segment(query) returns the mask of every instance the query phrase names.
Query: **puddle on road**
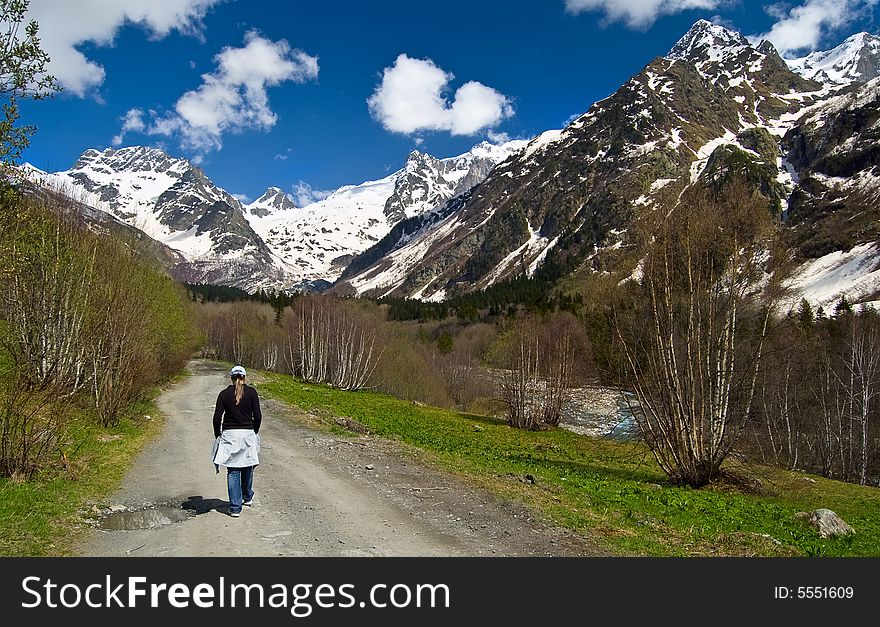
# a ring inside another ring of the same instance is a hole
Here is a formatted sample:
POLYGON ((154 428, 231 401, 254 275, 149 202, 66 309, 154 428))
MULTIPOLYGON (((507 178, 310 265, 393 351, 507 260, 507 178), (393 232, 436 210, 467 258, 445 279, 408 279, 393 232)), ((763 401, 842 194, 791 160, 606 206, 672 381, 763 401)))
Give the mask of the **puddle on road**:
POLYGON ((197 495, 188 497, 182 501, 170 500, 160 504, 149 505, 139 510, 126 510, 111 512, 105 515, 97 526, 101 529, 112 531, 135 530, 145 530, 154 529, 181 522, 193 517, 215 511, 225 511, 227 506, 225 501, 213 498, 207 498, 197 495))
POLYGON ((193 511, 182 509, 178 506, 160 505, 141 510, 113 512, 102 519, 99 525, 101 529, 114 531, 154 529, 183 521, 197 514, 193 511))

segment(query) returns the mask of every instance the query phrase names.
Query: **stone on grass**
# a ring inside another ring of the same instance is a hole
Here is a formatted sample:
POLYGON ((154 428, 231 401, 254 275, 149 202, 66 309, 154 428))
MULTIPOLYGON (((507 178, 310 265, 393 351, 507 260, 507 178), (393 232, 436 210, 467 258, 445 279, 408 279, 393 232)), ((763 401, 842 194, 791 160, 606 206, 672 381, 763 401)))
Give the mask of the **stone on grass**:
POLYGON ((828 538, 847 535, 855 533, 854 529, 849 525, 834 512, 829 509, 822 508, 811 512, 800 512, 795 515, 796 518, 805 521, 816 529, 820 538, 828 538))

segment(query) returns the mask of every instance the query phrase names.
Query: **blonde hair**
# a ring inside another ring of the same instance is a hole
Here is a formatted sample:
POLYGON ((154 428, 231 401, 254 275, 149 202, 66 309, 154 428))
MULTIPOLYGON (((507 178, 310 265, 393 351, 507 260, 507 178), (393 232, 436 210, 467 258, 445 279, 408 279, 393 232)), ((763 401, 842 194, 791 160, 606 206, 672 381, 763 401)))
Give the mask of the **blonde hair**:
POLYGON ((237 407, 240 403, 240 402, 243 397, 245 385, 243 377, 236 377, 234 381, 235 393, 235 403, 237 407))

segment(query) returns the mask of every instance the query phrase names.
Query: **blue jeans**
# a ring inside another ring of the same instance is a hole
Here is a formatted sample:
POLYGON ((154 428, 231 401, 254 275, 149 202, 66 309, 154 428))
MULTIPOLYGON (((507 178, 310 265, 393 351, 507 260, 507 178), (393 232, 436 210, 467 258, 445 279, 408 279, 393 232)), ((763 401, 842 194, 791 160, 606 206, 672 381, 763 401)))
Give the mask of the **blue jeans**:
POLYGON ((253 483, 253 476, 254 466, 239 468, 227 468, 227 481, 229 500, 230 504, 229 509, 229 513, 240 513, 242 510, 242 503, 245 501, 250 501, 254 498, 253 483))

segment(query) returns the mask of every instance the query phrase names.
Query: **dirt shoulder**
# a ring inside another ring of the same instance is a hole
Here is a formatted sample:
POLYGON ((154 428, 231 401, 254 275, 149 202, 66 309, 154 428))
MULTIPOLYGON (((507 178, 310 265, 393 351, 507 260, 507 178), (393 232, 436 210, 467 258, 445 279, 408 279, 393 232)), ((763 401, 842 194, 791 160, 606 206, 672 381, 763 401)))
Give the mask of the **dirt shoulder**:
POLYGON ((611 555, 606 549, 566 529, 545 524, 525 505, 499 497, 489 491, 472 485, 465 479, 425 463, 400 443, 369 435, 350 437, 330 435, 309 426, 315 421, 314 416, 273 399, 268 399, 266 403, 274 414, 290 421, 291 428, 299 432, 304 444, 329 463, 348 472, 353 480, 369 486, 379 499, 393 503, 408 512, 413 520, 429 526, 454 539, 467 556, 594 556, 611 555))

